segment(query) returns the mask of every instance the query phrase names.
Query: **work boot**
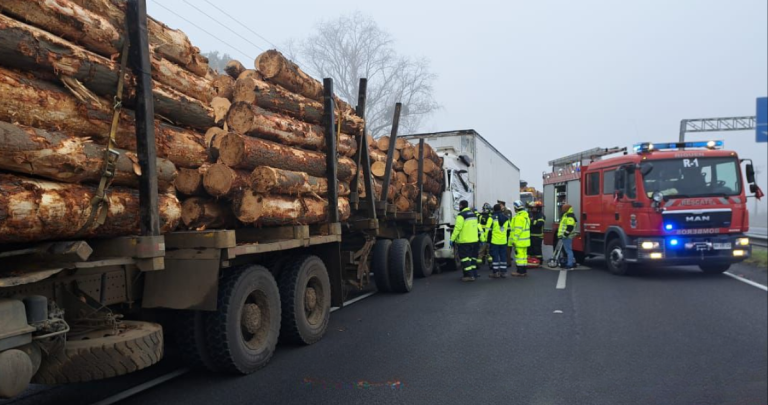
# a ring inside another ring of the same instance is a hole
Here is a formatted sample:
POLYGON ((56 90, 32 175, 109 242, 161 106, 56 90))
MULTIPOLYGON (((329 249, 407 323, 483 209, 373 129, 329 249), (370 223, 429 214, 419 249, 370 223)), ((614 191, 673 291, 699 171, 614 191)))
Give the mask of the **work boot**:
POLYGON ((499 274, 499 278, 507 278, 507 277, 506 273, 502 272, 500 273, 499 274))
POLYGON ((467 276, 463 276, 465 277, 462 277, 462 281, 465 282, 467 282, 474 281, 474 277, 467 276))
POLYGON ((527 277, 527 266, 520 266, 518 270, 518 274, 519 273, 521 277, 527 277))
POLYGON ((511 276, 516 277, 521 277, 522 275, 522 274, 516 271, 515 271, 511 273, 511 276))

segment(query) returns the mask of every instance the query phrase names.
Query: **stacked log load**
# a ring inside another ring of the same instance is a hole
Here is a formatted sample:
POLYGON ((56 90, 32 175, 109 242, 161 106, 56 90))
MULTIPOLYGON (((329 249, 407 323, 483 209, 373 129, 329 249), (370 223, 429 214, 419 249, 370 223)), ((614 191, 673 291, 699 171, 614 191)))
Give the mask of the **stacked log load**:
MULTIPOLYGON (((402 138, 396 138, 388 198, 390 202, 394 203, 399 211, 412 211, 416 210, 419 192, 418 188, 419 150, 418 144, 413 144, 402 138)), ((424 151, 422 185, 422 207, 426 214, 430 215, 437 209, 443 182, 442 162, 433 148, 428 144, 424 142, 424 151)), ((369 139, 369 152, 371 156, 371 172, 374 177, 374 187, 376 198, 380 198, 386 172, 387 155, 391 140, 389 136, 383 136, 376 140, 369 139)))
MULTIPOLYGON (((346 102, 336 98, 334 116, 338 125, 337 151, 327 151, 323 125, 323 86, 274 49, 260 55, 250 70, 238 61, 230 61, 223 72, 215 72, 185 34, 150 18, 148 24, 153 91, 161 226, 162 231, 324 223, 328 216, 326 153, 337 154, 339 210, 342 221, 350 217, 350 181, 362 182, 354 159, 366 125, 346 102)), ((141 175, 136 150, 134 114, 136 79, 129 70, 125 75, 123 101, 114 142, 119 153, 113 180, 107 192, 106 223, 91 223, 91 200, 102 177, 120 68, 120 57, 126 37, 124 1, 118 0, 1 0, 0 5, 0 115, 0 243, 34 242, 47 240, 135 235, 139 232, 138 181, 141 175)), ((390 197, 400 210, 414 210, 417 194, 417 148, 399 139, 390 197)), ((424 202, 426 209, 436 209, 442 173, 436 154, 428 145, 425 151, 424 202)), ((373 162, 382 162, 383 139, 369 146, 373 162)), ((375 177, 376 194, 381 195, 381 174, 375 177)))

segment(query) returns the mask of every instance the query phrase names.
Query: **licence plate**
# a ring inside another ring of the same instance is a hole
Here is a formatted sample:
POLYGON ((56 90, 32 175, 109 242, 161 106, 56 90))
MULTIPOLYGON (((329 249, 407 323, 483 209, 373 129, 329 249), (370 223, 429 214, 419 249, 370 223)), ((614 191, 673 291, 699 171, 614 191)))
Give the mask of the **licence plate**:
POLYGON ((716 250, 728 250, 732 249, 732 244, 730 243, 713 243, 713 248, 716 250))

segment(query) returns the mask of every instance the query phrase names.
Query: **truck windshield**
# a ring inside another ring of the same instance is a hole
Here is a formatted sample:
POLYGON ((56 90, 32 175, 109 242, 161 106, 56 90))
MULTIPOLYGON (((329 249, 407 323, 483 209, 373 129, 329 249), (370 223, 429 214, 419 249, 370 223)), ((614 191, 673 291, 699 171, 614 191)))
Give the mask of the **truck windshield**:
POLYGON ((667 197, 687 197, 724 196, 737 195, 741 193, 741 181, 737 159, 726 157, 714 157, 710 158, 700 157, 696 158, 661 160, 651 161, 653 167, 651 171, 643 176, 644 190, 650 199, 655 192, 661 192, 667 197))
POLYGON ((534 197, 532 193, 530 192, 521 192, 520 195, 520 201, 527 205, 529 203, 534 201, 534 197))

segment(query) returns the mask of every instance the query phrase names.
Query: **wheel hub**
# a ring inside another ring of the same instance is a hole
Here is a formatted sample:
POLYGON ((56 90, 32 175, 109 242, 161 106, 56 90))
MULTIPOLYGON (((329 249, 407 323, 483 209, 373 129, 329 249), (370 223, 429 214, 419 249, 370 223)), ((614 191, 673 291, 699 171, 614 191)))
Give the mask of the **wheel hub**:
POLYGON ((623 262, 624 258, 622 249, 616 248, 611 253, 611 260, 614 265, 619 265, 623 262))
POLYGON ((312 287, 307 287, 305 294, 305 309, 309 311, 313 311, 317 305, 317 294, 316 290, 312 287))
POLYGON ((251 303, 247 303, 243 308, 241 323, 244 328, 251 334, 256 334, 260 327, 261 323, 261 313, 260 309, 258 305, 251 303))

